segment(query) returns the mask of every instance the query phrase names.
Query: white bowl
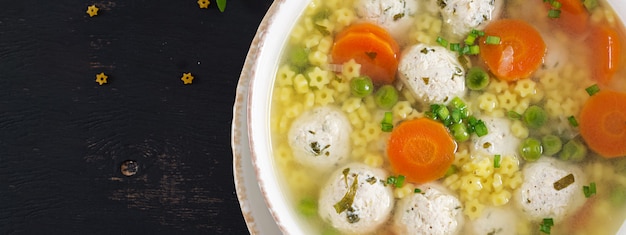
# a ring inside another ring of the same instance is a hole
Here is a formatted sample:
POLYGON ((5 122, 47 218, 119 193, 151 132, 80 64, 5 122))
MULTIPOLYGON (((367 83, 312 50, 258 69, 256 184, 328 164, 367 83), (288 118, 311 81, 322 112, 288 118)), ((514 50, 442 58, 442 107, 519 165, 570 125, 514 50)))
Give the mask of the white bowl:
MULTIPOLYGON (((306 227, 306 223, 299 221, 295 211, 288 204, 289 200, 286 194, 282 190, 272 157, 272 151, 270 139, 270 102, 277 65, 285 43, 292 28, 307 5, 309 1, 301 0, 276 0, 269 9, 261 23, 248 53, 239 81, 233 115, 232 131, 233 165, 237 193, 241 208, 249 230, 253 234, 277 234, 281 232, 288 234, 306 234, 311 228, 306 227)), ((626 1, 620 0, 607 0, 624 23, 626 19, 626 1)), ((626 222, 617 234, 626 234, 626 222)))

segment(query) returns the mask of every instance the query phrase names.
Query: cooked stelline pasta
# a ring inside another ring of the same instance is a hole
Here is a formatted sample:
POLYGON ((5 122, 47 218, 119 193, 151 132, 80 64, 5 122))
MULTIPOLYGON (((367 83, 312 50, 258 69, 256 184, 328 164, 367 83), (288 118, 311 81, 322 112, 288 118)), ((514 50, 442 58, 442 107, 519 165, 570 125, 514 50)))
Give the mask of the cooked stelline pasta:
POLYGON ((482 110, 489 112, 494 110, 498 106, 498 102, 497 98, 494 94, 487 92, 484 93, 478 96, 478 107, 482 110))
POLYGON ((366 154, 363 160, 364 163, 372 167, 380 167, 383 165, 384 161, 383 157, 381 155, 375 154, 366 154))
POLYGON ((309 87, 308 82, 305 76, 301 74, 297 74, 294 79, 293 84, 294 88, 296 92, 301 94, 309 92, 309 87))
POLYGON ((535 94, 535 90, 536 84, 533 80, 529 79, 522 79, 516 83, 514 87, 514 91, 522 98, 535 94))
POLYGON ((275 155, 274 153, 277 162, 279 166, 283 167, 287 167, 293 160, 292 152, 290 147, 286 144, 281 144, 277 149, 275 155))
POLYGON ((490 195, 490 197, 492 205, 496 206, 500 206, 504 205, 508 203, 512 195, 511 194, 508 190, 504 190, 497 192, 490 195))
POLYGON ((352 59, 347 62, 345 62, 342 66, 342 70, 341 72, 343 76, 349 80, 355 77, 361 76, 360 75, 360 73, 361 65, 357 63, 356 62, 354 59, 352 59))
POLYGON ((296 74, 295 72, 291 70, 290 66, 286 64, 282 66, 278 69, 276 79, 276 83, 280 86, 292 86, 293 84, 293 79, 296 74))
POLYGON ((322 38, 317 46, 317 50, 323 53, 328 54, 330 51, 333 44, 333 40, 332 37, 328 36, 326 36, 322 38))
POLYGON ((561 115, 567 117, 578 114, 578 113, 580 110, 580 105, 570 98, 566 98, 561 105, 563 112, 561 115))
POLYGON ((518 104, 514 107, 512 111, 513 111, 519 114, 523 114, 529 106, 530 104, 530 98, 521 98, 518 102, 518 104))
POLYGON ((320 31, 324 31, 323 35, 324 34, 334 32, 334 29, 335 25, 328 19, 323 19, 315 22, 315 26, 314 27, 320 31))
POLYGON ((324 106, 333 103, 334 101, 333 94, 334 96, 334 91, 330 89, 321 89, 323 90, 318 90, 314 91, 314 95, 312 100, 314 100, 315 104, 320 104, 318 105, 324 106))
POLYGON ((539 82, 543 85, 543 87, 548 90, 556 89, 558 88, 559 80, 560 79, 557 71, 550 71, 545 73, 539 78, 539 82))
POLYGON ((525 124, 524 124, 519 120, 514 120, 510 128, 513 135, 514 136, 518 138, 523 139, 527 138, 529 135, 529 131, 525 124))
POLYGON ((307 32, 305 28, 302 26, 299 25, 294 27, 290 35, 290 40, 294 42, 299 42, 303 40, 307 32))
POLYGON ((509 177, 513 176, 516 172, 519 172, 519 162, 516 157, 512 156, 502 156, 501 159, 500 167, 496 169, 497 173, 503 176, 509 177))
POLYGON ((309 54, 309 61, 312 65, 321 66, 328 64, 328 55, 323 52, 316 50, 315 50, 310 53, 309 54))
POLYGON ((280 120, 278 124, 278 130, 280 134, 286 134, 289 129, 291 123, 291 119, 289 118, 285 115, 284 115, 279 118, 280 120))
POLYGON ((481 214, 485 206, 476 199, 474 199, 465 203, 465 207, 463 211, 465 215, 467 215, 470 219, 474 219, 478 218, 481 214))
POLYGON ((496 94, 504 92, 504 91, 509 89, 509 85, 508 82, 502 80, 492 79, 487 88, 487 92, 488 91, 496 94))
POLYGON ((337 28, 342 28, 346 26, 350 25, 355 18, 355 15, 353 11, 347 8, 342 8, 337 10, 333 13, 332 18, 334 18, 337 23, 337 28))
POLYGON ((407 196, 415 193, 415 187, 414 185, 409 183, 405 183, 401 188, 394 188, 394 192, 393 193, 395 198, 401 199, 407 196))
POLYGON ((345 112, 350 113, 354 111, 359 108, 362 104, 361 99, 356 97, 351 97, 346 100, 343 105, 342 108, 345 112))
POLYGON ((356 112, 350 112, 352 113, 348 113, 348 119, 354 129, 357 130, 363 128, 364 123, 363 121, 356 112))
POLYGON ((498 173, 494 173, 490 184, 492 186, 493 190, 497 192, 498 191, 502 190, 502 189, 504 186, 502 182, 502 176, 498 173))
POLYGON ((324 89, 327 83, 328 84, 329 83, 331 79, 332 73, 329 72, 322 69, 318 67, 314 67, 312 71, 307 74, 309 79, 309 85, 310 87, 314 87, 318 89, 324 89))
POLYGON ((381 128, 379 123, 375 123, 367 122, 369 123, 365 123, 363 129, 360 130, 361 134, 363 135, 365 140, 368 142, 378 139, 381 132, 381 128))
MULTIPOLYGON (((316 102, 316 97, 318 92, 332 92, 332 90, 325 89, 323 90, 318 90, 313 92, 315 93, 308 93, 304 94, 304 98, 303 103, 305 109, 309 109, 313 107, 316 102)), ((326 104, 328 104, 327 102, 326 104)))
POLYGON ((287 108, 285 114, 286 117, 291 118, 295 118, 299 116, 303 111, 303 105, 300 103, 294 103, 294 104, 287 108))
POLYGON ((314 34, 307 35, 306 39, 304 39, 304 46, 307 48, 313 48, 317 46, 320 42, 322 38, 322 35, 319 33, 312 33, 314 34))
POLYGON ((413 111, 413 107, 412 109, 410 102, 406 101, 398 101, 392 108, 393 115, 401 119, 406 119, 406 117, 413 111))
POLYGON ((294 91, 292 87, 279 87, 281 88, 277 88, 274 95, 276 96, 278 101, 279 100, 281 104, 288 105, 292 102, 293 102, 294 95, 294 91))

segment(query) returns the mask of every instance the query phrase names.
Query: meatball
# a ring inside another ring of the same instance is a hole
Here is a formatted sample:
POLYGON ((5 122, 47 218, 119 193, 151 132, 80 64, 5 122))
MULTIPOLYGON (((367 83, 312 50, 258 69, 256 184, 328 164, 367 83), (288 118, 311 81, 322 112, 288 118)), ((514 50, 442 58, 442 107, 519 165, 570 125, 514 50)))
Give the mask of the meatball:
POLYGON ((436 0, 440 8, 440 12, 444 21, 444 29, 450 38, 456 41, 464 37, 473 29, 481 29, 494 19, 498 18, 500 13, 502 10, 502 0, 436 0))
POLYGON ((585 197, 581 186, 586 184, 586 180, 580 168, 576 166, 556 159, 551 157, 542 156, 538 161, 526 164, 523 169, 523 183, 518 190, 516 194, 516 202, 523 212, 533 220, 540 220, 544 218, 552 218, 556 221, 560 221, 567 216, 581 207, 585 201, 585 197))
POLYGON ((374 231, 387 220, 390 215, 394 201, 392 189, 383 183, 387 176, 384 170, 371 167, 361 163, 353 163, 340 168, 331 175, 328 181, 321 190, 319 201, 319 216, 343 233, 358 234, 369 233, 374 231))
POLYGON ((416 44, 404 50, 399 62, 398 71, 399 77, 404 84, 410 89, 417 99, 427 104, 438 103, 446 103, 454 97, 463 97, 465 93, 465 71, 457 59, 457 55, 445 48, 440 46, 431 46, 423 44, 416 44))
POLYGON ((431 183, 420 186, 422 192, 409 195, 399 201, 396 207, 394 218, 394 228, 397 234, 457 234, 463 226, 464 220, 461 203, 456 196, 447 191, 444 187, 434 183, 431 183))
POLYGON ((518 148, 521 140, 513 135, 510 128, 511 124, 510 120, 506 118, 502 118, 483 116, 481 119, 487 128, 488 134, 481 137, 474 135, 472 137, 472 151, 475 153, 480 153, 491 157, 497 154, 504 156, 518 156, 518 148))
POLYGON ((471 226, 474 234, 481 235, 487 234, 500 235, 513 235, 517 234, 516 227, 518 220, 518 216, 511 210, 507 208, 497 207, 486 207, 483 211, 480 217, 471 222, 471 226))
POLYGON ((365 20, 376 24, 384 28, 402 45, 407 39, 408 33, 414 21, 414 16, 418 9, 418 4, 416 0, 356 0, 356 12, 359 17, 365 20))
POLYGON ((330 169, 341 164, 346 160, 350 153, 350 144, 349 135, 352 129, 348 119, 343 111, 333 106, 324 106, 305 112, 293 121, 288 134, 289 140, 289 144, 292 150, 295 160, 300 164, 320 170, 330 169))

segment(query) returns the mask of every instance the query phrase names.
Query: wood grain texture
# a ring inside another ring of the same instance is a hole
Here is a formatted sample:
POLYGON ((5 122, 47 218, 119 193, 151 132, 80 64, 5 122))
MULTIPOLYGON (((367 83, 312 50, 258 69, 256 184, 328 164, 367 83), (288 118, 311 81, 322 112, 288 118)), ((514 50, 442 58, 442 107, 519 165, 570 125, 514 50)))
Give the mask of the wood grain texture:
POLYGON ((70 0, 59 3, 30 0, 20 1, 0 0, 0 234, 170 234, 174 233, 247 234, 234 190, 230 141, 230 125, 236 85, 247 51, 256 29, 271 1, 247 0, 229 1, 225 12, 220 14, 213 2, 209 9, 199 9, 195 0, 175 1, 158 0, 146 1, 84 1, 70 0), (140 165, 136 175, 128 178, 120 173, 120 164, 126 160, 134 160, 140 165), (95 75, 101 71, 109 76, 109 83, 100 87, 95 81, 95 75), (101 8, 98 16, 91 18, 84 12, 91 3, 101 8), (184 85, 180 79, 183 72, 191 72, 195 78, 192 85, 184 85))

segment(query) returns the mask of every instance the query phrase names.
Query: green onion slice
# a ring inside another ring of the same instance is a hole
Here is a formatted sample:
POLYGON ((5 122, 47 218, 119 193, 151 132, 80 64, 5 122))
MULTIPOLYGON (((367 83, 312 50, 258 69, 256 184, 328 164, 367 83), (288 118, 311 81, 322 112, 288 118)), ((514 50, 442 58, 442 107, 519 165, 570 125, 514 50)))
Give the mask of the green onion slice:
POLYGON ((485 43, 491 45, 495 45, 500 44, 500 37, 496 36, 490 36, 492 35, 488 36, 487 36, 485 40, 485 43))
POLYGON ((494 157, 494 168, 500 168, 501 162, 501 156, 500 154, 496 154, 494 157))
POLYGON ((595 84, 590 86, 585 89, 587 93, 588 93, 590 97, 591 96, 595 94, 600 91, 600 89, 597 84, 595 84))

